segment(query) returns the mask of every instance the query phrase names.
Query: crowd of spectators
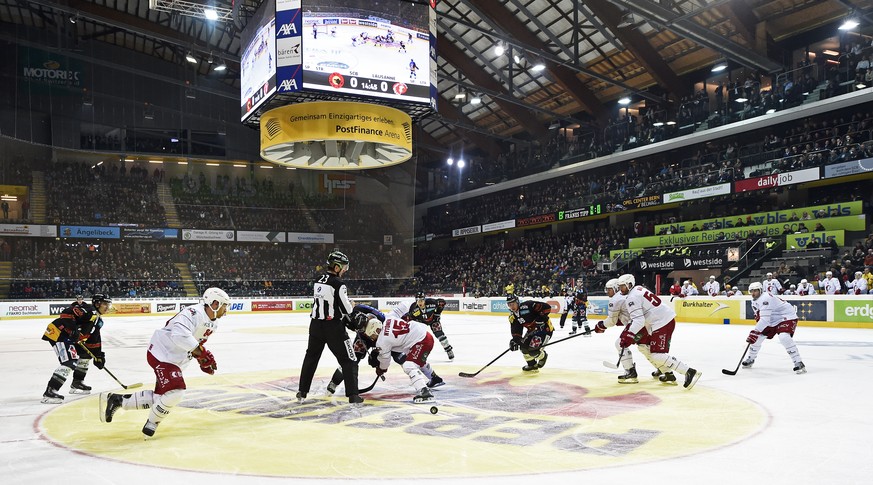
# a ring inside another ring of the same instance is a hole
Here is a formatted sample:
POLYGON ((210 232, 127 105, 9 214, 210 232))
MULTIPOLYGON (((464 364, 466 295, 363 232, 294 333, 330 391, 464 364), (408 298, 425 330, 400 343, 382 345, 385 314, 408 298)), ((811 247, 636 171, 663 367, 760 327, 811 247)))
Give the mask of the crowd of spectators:
POLYGON ((735 181, 749 177, 824 165, 873 156, 873 113, 859 110, 836 115, 830 114, 804 120, 787 128, 775 128, 764 136, 764 141, 727 140, 721 143, 707 143, 684 150, 687 155, 677 163, 675 154, 653 156, 623 164, 583 171, 509 190, 431 208, 425 216, 424 224, 416 229, 417 234, 449 234, 452 229, 598 204, 613 210, 622 210, 615 205, 633 197, 653 196, 694 187, 700 187, 735 181))
POLYGON ((147 227, 166 227, 166 219, 164 209, 158 198, 156 183, 145 168, 133 166, 128 169, 124 163, 93 165, 85 163, 70 163, 58 162, 45 175, 47 211, 47 221, 54 224, 78 224, 93 225, 138 224, 147 227))
POLYGON ((72 298, 78 294, 103 293, 115 297, 181 296, 185 294, 178 269, 174 266, 175 246, 171 244, 145 243, 133 243, 120 241, 82 242, 30 238, 13 241, 13 281, 10 287, 10 297, 26 299, 55 298, 72 298))

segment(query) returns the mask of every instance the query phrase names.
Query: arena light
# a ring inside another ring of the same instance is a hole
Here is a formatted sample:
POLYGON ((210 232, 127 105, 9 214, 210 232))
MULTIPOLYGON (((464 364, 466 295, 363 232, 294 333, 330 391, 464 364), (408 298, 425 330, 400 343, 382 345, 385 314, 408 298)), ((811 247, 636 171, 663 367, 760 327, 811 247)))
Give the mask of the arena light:
POLYGON ((218 19, 219 17, 218 13, 215 9, 211 8, 206 8, 203 12, 205 18, 213 21, 218 19))
POLYGON ((744 97, 737 97, 735 101, 739 103, 744 103, 749 101, 749 99, 744 97))
POLYGON ((217 163, 206 163, 207 166, 219 166, 219 164, 217 163))
POLYGON ((194 63, 196 64, 198 62, 196 56, 195 58, 192 51, 188 51, 185 58, 189 63, 194 63))
POLYGON ((677 125, 676 124, 676 122, 674 121, 668 121, 665 123, 669 126, 677 125))
POLYGON ((658 127, 664 126, 664 122, 657 121, 659 122, 653 122, 653 126, 658 127))
POLYGON ((163 161, 159 160, 149 160, 148 163, 153 164, 163 164, 163 161))
POLYGON ((823 49, 822 54, 830 56, 835 57, 839 56, 839 52, 832 50, 824 50, 823 49))
POLYGON ((726 70, 728 66, 726 62, 722 62, 718 63, 712 67, 711 72, 720 72, 726 70))
POLYGON ((186 165, 189 163, 186 161, 180 161, 176 163, 179 165, 186 165))
POLYGON ((244 164, 233 164, 233 167, 241 168, 245 168, 248 166, 244 164))
POLYGON ((452 158, 448 158, 446 162, 448 164, 446 165, 452 166, 454 164, 454 160, 452 158))
POLYGON ((220 71, 225 71, 227 68, 226 64, 223 62, 219 62, 219 64, 215 67, 212 69, 215 71, 222 72, 220 71))
POLYGON ((859 26, 859 22, 855 19, 851 17, 846 19, 842 25, 838 27, 838 30, 851 30, 859 26))
POLYGON ((534 72, 542 72, 547 67, 542 63, 538 63, 531 67, 531 70, 534 72))
POLYGON ((275 167, 271 165, 262 165, 264 164, 258 166, 262 169, 272 169, 275 167))
POLYGON ((505 48, 502 43, 499 43, 495 46, 494 51, 497 56, 502 56, 505 52, 505 48))
POLYGON ((470 104, 473 105, 477 105, 481 104, 482 100, 480 96, 476 95, 474 95, 470 100, 470 104))
POLYGON ((126 162, 132 162, 136 161, 134 159, 126 158, 123 160, 126 162))
POLYGON ((769 109, 764 113, 767 114, 772 114, 776 112, 776 110, 772 108, 770 109, 769 109))
POLYGON ((626 96, 621 98, 618 101, 619 104, 623 106, 626 106, 630 104, 631 100, 629 97, 626 96))
POLYGON ((458 168, 461 169, 466 165, 465 161, 463 159, 459 159, 457 163, 458 168))
POLYGON ((459 92, 454 95, 454 99, 458 100, 462 100, 466 98, 466 93, 462 92, 459 92))

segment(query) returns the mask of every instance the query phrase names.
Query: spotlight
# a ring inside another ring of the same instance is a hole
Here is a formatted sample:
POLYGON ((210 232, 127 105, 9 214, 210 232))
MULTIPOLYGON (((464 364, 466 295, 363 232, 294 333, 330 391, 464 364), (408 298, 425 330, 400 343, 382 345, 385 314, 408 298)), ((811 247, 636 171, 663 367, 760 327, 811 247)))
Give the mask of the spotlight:
POLYGON ((502 43, 499 43, 495 46, 494 51, 497 56, 502 56, 505 52, 505 48, 502 43))
POLYGON ((459 92, 454 95, 454 99, 458 100, 462 100, 466 98, 466 94, 463 92, 459 92))
POLYGON ((476 95, 474 95, 470 100, 470 104, 473 105, 477 105, 481 104, 482 101, 480 96, 476 95))
POLYGON ((516 64, 521 65, 523 61, 522 56, 521 58, 520 56, 516 54, 512 56, 515 63, 516 64))
POLYGON ((744 103, 748 101, 749 101, 749 99, 744 97, 737 97, 735 101, 739 103, 744 103))
POLYGON ((850 17, 846 19, 842 25, 838 27, 838 30, 851 30, 859 26, 859 22, 855 19, 850 17))
POLYGON ((538 63, 533 66, 532 66, 531 70, 534 72, 540 72, 544 70, 546 66, 545 65, 541 63, 538 63))
POLYGON ((220 63, 216 66, 215 66, 213 70, 221 72, 221 71, 225 71, 227 67, 225 63, 223 62, 218 62, 220 63))
POLYGON ((195 58, 192 51, 188 51, 185 58, 190 63, 194 63, 196 64, 198 62, 196 56, 195 58))
POLYGON ((452 158, 448 158, 446 162, 448 164, 446 165, 452 166, 454 164, 454 160, 452 158))
POLYGON ((459 159, 457 163, 457 165, 459 169, 464 167, 465 166, 465 162, 463 159, 459 159))
POLYGON ((70 16, 68 19, 71 24, 76 24, 78 20, 78 17, 76 16, 70 16))
POLYGON ((213 21, 218 19, 218 15, 217 11, 211 8, 208 8, 204 10, 204 17, 209 20, 213 20, 213 21))
POLYGON ((726 62, 720 62, 712 67, 711 72, 720 72, 726 70, 728 66, 726 62))
POLYGON ((631 100, 629 97, 625 96, 618 100, 618 103, 623 106, 626 106, 630 104, 631 100))

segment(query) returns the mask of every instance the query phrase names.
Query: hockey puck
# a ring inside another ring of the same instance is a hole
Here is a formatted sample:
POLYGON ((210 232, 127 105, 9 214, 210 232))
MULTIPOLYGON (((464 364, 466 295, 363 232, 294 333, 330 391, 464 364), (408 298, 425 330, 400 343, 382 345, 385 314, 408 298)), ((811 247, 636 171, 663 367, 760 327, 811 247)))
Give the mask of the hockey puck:
POLYGON ((431 414, 435 414, 434 415, 438 413, 438 408, 435 406, 431 406, 430 409, 431 414))

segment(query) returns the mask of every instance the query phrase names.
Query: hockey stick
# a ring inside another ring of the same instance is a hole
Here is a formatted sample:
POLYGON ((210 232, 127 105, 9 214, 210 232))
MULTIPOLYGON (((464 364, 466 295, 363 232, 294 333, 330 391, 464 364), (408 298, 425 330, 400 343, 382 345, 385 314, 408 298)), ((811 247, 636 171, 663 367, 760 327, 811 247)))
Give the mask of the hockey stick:
POLYGON ((459 376, 462 377, 470 378, 474 377, 480 373, 499 359, 512 349, 508 348, 505 350, 490 362, 474 373, 459 372, 459 376))
POLYGON ((626 348, 627 347, 622 347, 620 352, 619 353, 619 357, 615 364, 609 361, 602 361, 602 364, 606 367, 612 369, 618 369, 620 364, 623 357, 623 353, 626 348))
MULTIPOLYGON (((135 383, 130 385, 126 385, 121 382, 109 369, 104 367, 101 369, 105 371, 124 389, 133 389, 138 388, 144 385, 141 383, 135 383)), ((92 357, 92 359, 96 360, 96 358, 92 352, 86 347, 84 343, 78 346, 82 348, 92 357)))
POLYGON ((384 375, 381 375, 376 377, 376 378, 371 385, 365 388, 361 389, 358 390, 358 394, 363 394, 368 392, 372 390, 373 389, 380 378, 381 378, 383 382, 385 379, 384 375))
MULTIPOLYGON (((480 373, 499 359, 504 355, 512 349, 507 348, 503 352, 490 362, 474 373, 459 372, 459 376, 462 377, 470 378, 474 377, 480 373)), ((574 338, 585 335, 589 335, 592 333, 591 332, 584 332, 569 336, 546 344, 539 348, 542 348, 559 343, 560 342, 574 338)))
POLYGON ((730 375, 732 376, 737 374, 740 367, 752 343, 748 343, 746 348, 740 360, 737 365, 736 369, 732 371, 728 369, 722 369, 722 373, 726 375, 730 375))

